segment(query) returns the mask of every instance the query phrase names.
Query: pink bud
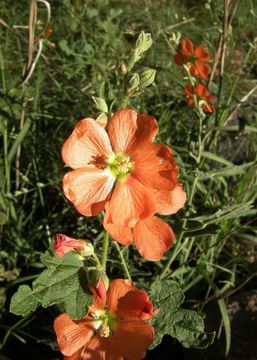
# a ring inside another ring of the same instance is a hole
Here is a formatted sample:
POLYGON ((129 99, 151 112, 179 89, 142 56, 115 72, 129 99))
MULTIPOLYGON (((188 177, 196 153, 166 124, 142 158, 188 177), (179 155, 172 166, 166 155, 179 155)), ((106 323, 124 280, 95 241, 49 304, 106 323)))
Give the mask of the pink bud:
POLYGON ((65 254, 72 251, 82 251, 87 250, 88 245, 87 245, 86 241, 78 239, 71 238, 63 234, 59 233, 55 235, 55 240, 54 249, 58 257, 62 257, 65 254))
POLYGON ((106 299, 106 287, 104 282, 102 278, 101 276, 97 284, 95 290, 96 288, 96 292, 98 296, 102 299, 106 299))

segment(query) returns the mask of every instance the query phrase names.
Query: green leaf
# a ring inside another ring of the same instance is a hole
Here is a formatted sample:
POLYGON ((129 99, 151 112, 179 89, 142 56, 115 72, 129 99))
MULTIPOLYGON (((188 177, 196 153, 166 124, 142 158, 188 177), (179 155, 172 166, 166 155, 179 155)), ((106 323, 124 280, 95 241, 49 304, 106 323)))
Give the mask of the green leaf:
POLYGON ((47 267, 33 283, 33 291, 26 284, 26 292, 20 287, 17 293, 13 296, 11 304, 10 311, 18 315, 26 315, 34 311, 41 304, 44 308, 56 304, 63 304, 66 311, 73 319, 79 319, 86 315, 87 311, 87 306, 91 305, 92 301, 92 297, 88 288, 81 285, 87 283, 85 273, 83 269, 84 263, 73 253, 69 253, 60 258, 55 257, 48 253, 41 256, 41 260, 47 267))
POLYGON ((242 175, 246 172, 247 168, 254 166, 257 163, 253 162, 249 162, 241 165, 237 165, 229 166, 221 170, 212 171, 208 172, 207 173, 200 176, 199 179, 203 180, 204 179, 210 178, 225 177, 233 176, 238 175, 242 175))
POLYGON ((32 312, 36 310, 39 305, 39 301, 37 297, 28 285, 21 285, 18 290, 13 296, 11 300, 10 309, 11 312, 16 314, 19 315, 25 316, 32 312))
POLYGON ((213 342, 215 334, 214 332, 210 333, 204 333, 204 314, 199 312, 194 311, 185 309, 181 309, 174 313, 170 320, 172 325, 169 334, 178 340, 184 347, 189 348, 189 347, 204 348, 211 344, 213 342))
POLYGON ((184 295, 178 284, 172 280, 163 280, 165 281, 160 281, 151 289, 150 296, 155 305, 160 309, 158 313, 151 321, 151 323, 154 327, 156 335, 153 343, 152 343, 150 348, 154 348, 161 342, 162 338, 166 333, 177 339, 183 346, 188 347, 192 346, 194 347, 201 348, 206 347, 213 342, 214 337, 214 333, 205 333, 204 329, 203 314, 195 311, 180 308, 181 303, 184 301, 184 295))
POLYGON ((253 207, 252 201, 247 201, 249 202, 240 203, 225 207, 221 210, 221 209, 214 213, 214 214, 192 218, 189 218, 190 221, 194 221, 199 222, 203 224, 202 228, 204 228, 209 224, 215 223, 222 220, 236 218, 240 217, 245 216, 247 215, 249 210, 253 207))

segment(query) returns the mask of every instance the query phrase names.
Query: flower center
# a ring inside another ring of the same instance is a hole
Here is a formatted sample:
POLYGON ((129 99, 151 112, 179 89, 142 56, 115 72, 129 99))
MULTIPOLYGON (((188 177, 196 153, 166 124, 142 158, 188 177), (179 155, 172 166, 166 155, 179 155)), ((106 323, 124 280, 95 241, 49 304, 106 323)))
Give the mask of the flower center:
POLYGON ((93 315, 94 320, 93 322, 95 330, 96 330, 101 337, 105 337, 106 338, 110 336, 112 331, 115 326, 117 319, 112 313, 106 310, 97 310, 93 315))
POLYGON ((123 179, 132 172, 133 168, 133 163, 128 155, 121 153, 117 153, 119 154, 115 154, 111 155, 107 161, 107 168, 110 173, 117 179, 119 180, 123 179))

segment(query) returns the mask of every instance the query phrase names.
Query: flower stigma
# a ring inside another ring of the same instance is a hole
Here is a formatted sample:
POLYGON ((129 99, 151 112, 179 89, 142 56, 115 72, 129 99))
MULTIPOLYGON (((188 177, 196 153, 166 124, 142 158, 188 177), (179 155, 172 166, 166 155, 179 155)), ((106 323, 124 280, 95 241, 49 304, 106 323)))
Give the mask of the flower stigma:
POLYGON ((96 331, 101 337, 105 337, 106 338, 110 336, 113 329, 117 321, 117 318, 110 312, 106 310, 98 310, 93 314, 94 322, 94 327, 96 331))
POLYGON ((118 153, 110 156, 106 163, 107 163, 107 169, 111 174, 113 176, 118 180, 121 180, 128 176, 132 171, 133 169, 133 163, 128 155, 122 153, 118 153))

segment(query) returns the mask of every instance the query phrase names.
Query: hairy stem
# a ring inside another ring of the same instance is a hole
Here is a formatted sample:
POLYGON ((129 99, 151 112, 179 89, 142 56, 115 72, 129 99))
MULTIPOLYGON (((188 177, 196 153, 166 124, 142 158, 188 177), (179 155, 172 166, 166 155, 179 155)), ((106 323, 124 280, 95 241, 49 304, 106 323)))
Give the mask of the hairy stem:
POLYGON ((108 232, 105 232, 103 239, 102 255, 101 264, 104 272, 105 271, 106 271, 107 254, 108 253, 109 241, 109 236, 108 232))
POLYGON ((131 280, 131 276, 129 272, 128 267, 125 260, 122 252, 119 245, 116 241, 113 241, 114 246, 115 246, 120 258, 122 266, 123 266, 124 272, 129 280, 131 280))

